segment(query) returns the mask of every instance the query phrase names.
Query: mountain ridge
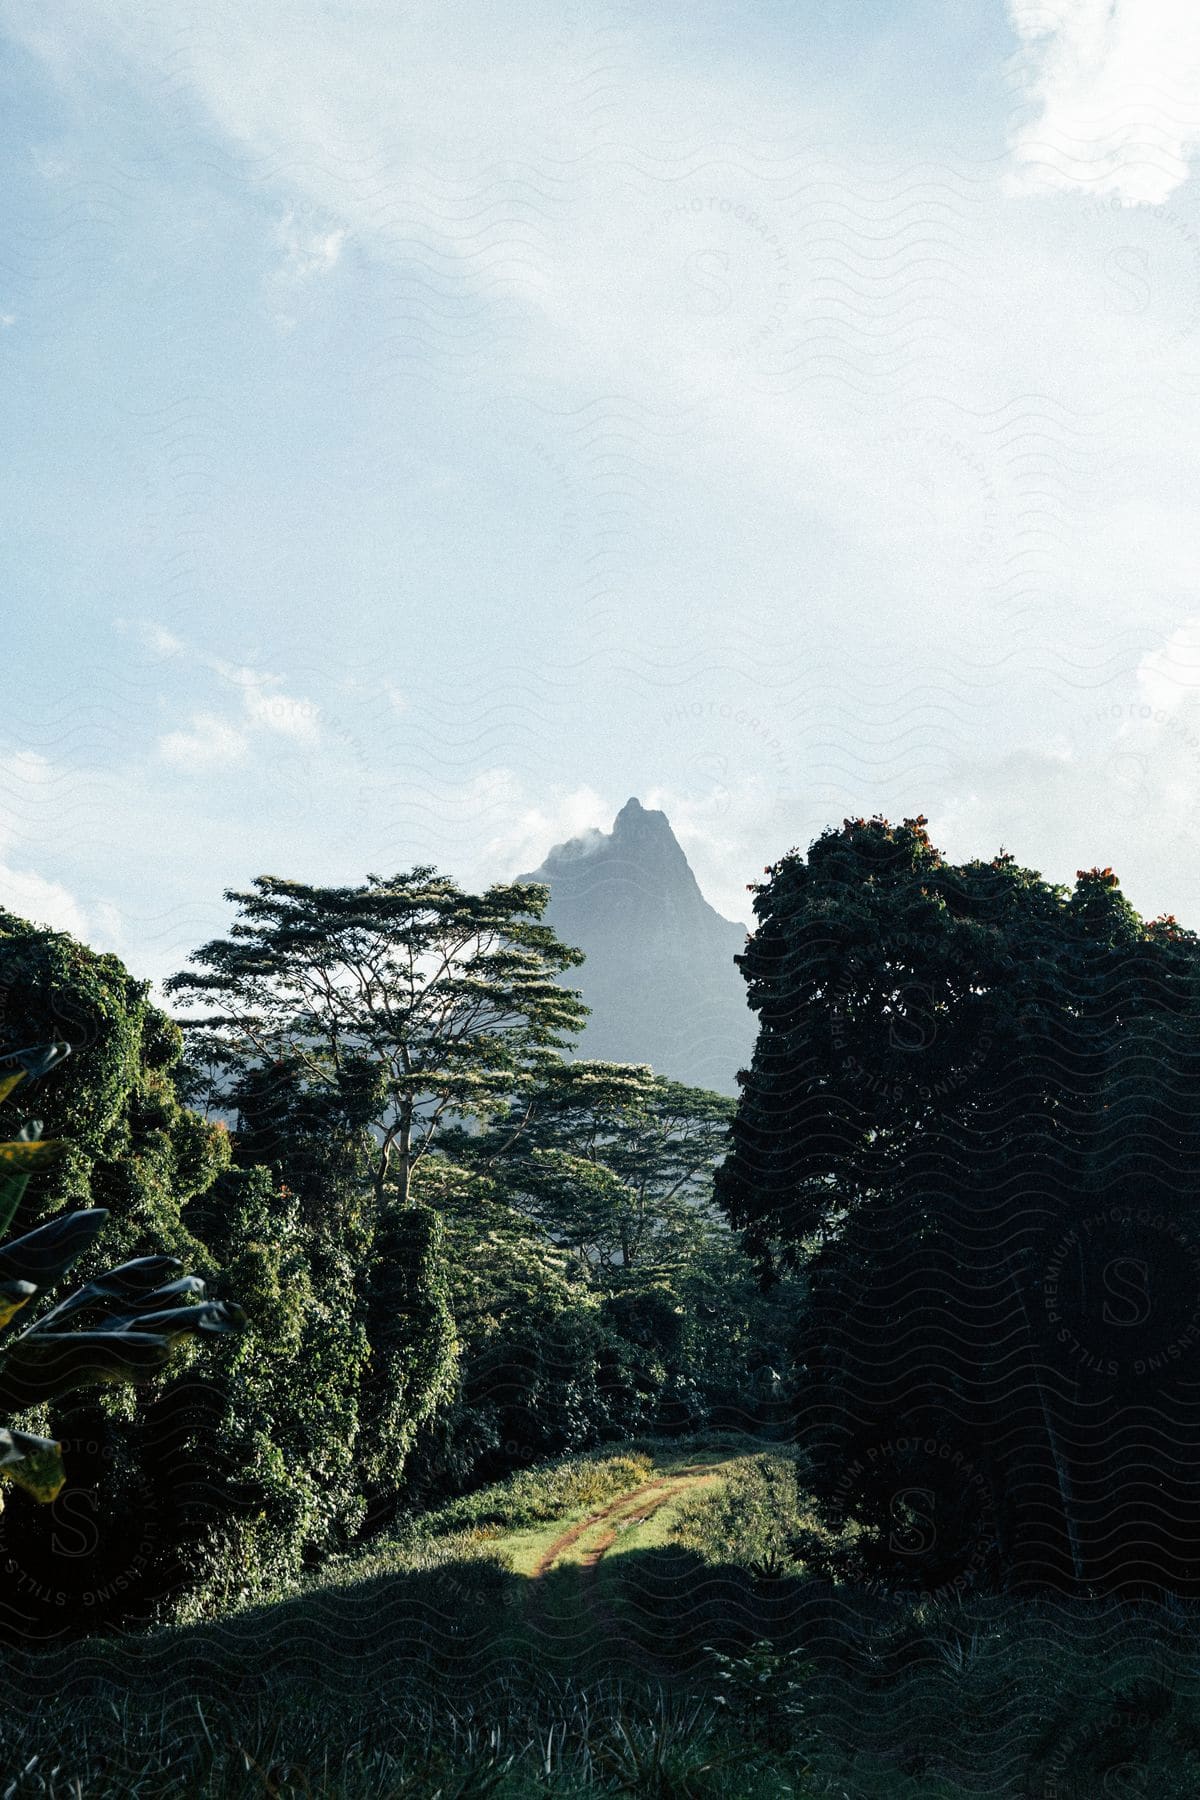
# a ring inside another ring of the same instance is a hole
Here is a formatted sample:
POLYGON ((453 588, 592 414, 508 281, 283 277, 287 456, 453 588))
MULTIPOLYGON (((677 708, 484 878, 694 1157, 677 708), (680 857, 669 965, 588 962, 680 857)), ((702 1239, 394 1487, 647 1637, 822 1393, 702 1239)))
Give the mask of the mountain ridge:
POLYGON ((725 918, 707 901, 665 814, 632 798, 617 813, 610 833, 593 830, 552 847, 539 868, 518 878, 547 884, 551 892, 545 919, 563 940, 584 950, 587 961, 563 979, 580 989, 592 1011, 576 1053, 606 1060, 649 1062, 660 1074, 725 1093, 736 1092, 736 1072, 750 1060, 756 1023, 745 1002, 744 983, 732 959, 744 946, 748 926, 725 918))

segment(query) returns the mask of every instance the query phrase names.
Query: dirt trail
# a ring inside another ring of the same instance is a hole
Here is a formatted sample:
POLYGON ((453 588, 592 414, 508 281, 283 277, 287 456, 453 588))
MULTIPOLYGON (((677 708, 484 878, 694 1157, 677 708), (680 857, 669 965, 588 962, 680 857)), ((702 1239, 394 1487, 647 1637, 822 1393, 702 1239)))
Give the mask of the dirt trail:
POLYGON ((692 1465, 657 1476, 608 1502, 605 1506, 564 1530, 542 1555, 531 1576, 535 1584, 557 1567, 577 1544, 592 1533, 598 1533, 575 1562, 565 1565, 573 1570, 577 1579, 577 1611, 573 1622, 560 1616, 553 1625, 533 1588, 533 1623, 547 1632, 547 1640, 559 1639, 565 1626, 569 1637, 584 1631, 593 1643, 603 1642, 620 1630, 620 1622, 601 1594, 597 1574, 606 1555, 616 1546, 623 1527, 644 1523, 662 1507, 719 1477, 724 1462, 692 1465))
POLYGON ((661 1475, 615 1498, 602 1508, 565 1530, 545 1551, 533 1571, 534 1581, 548 1573, 580 1540, 606 1521, 617 1521, 605 1532, 582 1555, 579 1566, 592 1573, 618 1538, 621 1524, 645 1523, 665 1504, 714 1479, 724 1467, 723 1463, 693 1465, 661 1475))

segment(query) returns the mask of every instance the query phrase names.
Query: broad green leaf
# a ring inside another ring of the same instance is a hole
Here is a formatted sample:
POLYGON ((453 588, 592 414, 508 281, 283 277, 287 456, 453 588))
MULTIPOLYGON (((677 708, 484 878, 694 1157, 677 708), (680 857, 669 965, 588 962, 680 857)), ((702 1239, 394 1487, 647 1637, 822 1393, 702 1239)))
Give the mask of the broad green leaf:
POLYGON ((91 1244, 109 1216, 106 1208, 81 1210, 59 1215, 21 1237, 0 1246, 0 1280, 31 1280, 41 1289, 50 1289, 91 1244))
POLYGON ((20 1076, 32 1081, 39 1080, 71 1054, 71 1046, 62 1040, 50 1044, 33 1046, 14 1051, 0 1052, 0 1065, 7 1067, 15 1063, 19 1065, 20 1076))
POLYGON ((55 1139, 36 1139, 28 1141, 18 1140, 0 1143, 0 1163, 16 1171, 28 1171, 47 1166, 60 1156, 63 1148, 63 1141, 55 1139))
POLYGON ((9 1228, 18 1210, 33 1169, 54 1161, 64 1148, 62 1140, 42 1140, 41 1135, 42 1125, 40 1120, 30 1120, 23 1127, 16 1138, 2 1148, 14 1150, 30 1165, 0 1179, 0 1235, 9 1228))
POLYGON ((43 1504, 51 1504, 61 1490, 66 1479, 60 1444, 56 1441, 9 1429, 0 1429, 0 1478, 14 1482, 43 1504))
POLYGON ((172 1308, 147 1314, 135 1314, 127 1319, 111 1321, 110 1329, 124 1333, 131 1331, 147 1331, 167 1336, 172 1344, 198 1332, 209 1334, 221 1334, 241 1329, 245 1323, 245 1316, 240 1307, 227 1302, 205 1302, 201 1304, 172 1308))
POLYGON ((168 1360, 171 1345, 165 1337, 146 1333, 97 1331, 74 1333, 25 1333, 7 1352, 0 1367, 0 1408, 17 1412, 93 1383, 121 1383, 154 1373, 168 1360))
POLYGON ((4 1329, 37 1291, 36 1287, 32 1282, 16 1280, 0 1283, 0 1330, 4 1329))
POLYGON ((140 1294, 135 1287, 138 1280, 162 1272, 162 1265, 179 1266, 177 1259, 165 1257, 147 1257, 94 1279, 59 1303, 39 1320, 38 1330, 53 1324, 58 1329, 67 1318, 120 1301, 123 1306, 152 1311, 189 1296, 203 1299, 206 1284, 200 1277, 184 1276, 170 1283, 140 1294))
POLYGON ((30 1180, 29 1173, 0 1177, 0 1236, 9 1229, 19 1209, 21 1202, 30 1180))

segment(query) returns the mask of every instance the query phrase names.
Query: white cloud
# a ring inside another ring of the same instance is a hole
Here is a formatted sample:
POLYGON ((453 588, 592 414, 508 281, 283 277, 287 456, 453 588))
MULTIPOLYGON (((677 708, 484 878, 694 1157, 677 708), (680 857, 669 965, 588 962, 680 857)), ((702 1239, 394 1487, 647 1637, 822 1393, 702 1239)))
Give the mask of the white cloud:
POLYGON ((286 694, 279 689, 280 678, 251 668, 227 664, 214 659, 209 664, 221 677, 240 691, 246 725, 283 736, 314 746, 320 740, 319 709, 312 701, 286 694))
POLYGON ((139 619, 131 620, 118 616, 113 622, 115 630, 123 636, 131 636, 145 648, 157 656, 164 658, 172 658, 185 654, 186 646, 178 636, 155 622, 139 619))
POLYGON ((248 751, 246 736, 227 720, 208 713, 194 713, 189 730, 169 732, 158 739, 158 752, 165 761, 185 770, 204 770, 229 766, 242 760, 248 751))
POLYGON ((1147 654, 1140 663, 1137 672, 1138 689, 1146 705, 1156 712, 1176 713, 1185 702, 1200 698, 1200 616, 1186 621, 1172 634, 1163 647, 1147 654))
POLYGON ((1188 178, 1190 160, 1200 145, 1200 10, 1193 0, 1009 0, 1009 16, 1026 52, 1024 71, 1029 98, 1039 111, 1016 135, 1014 149, 1027 186, 1117 195, 1133 202, 1160 204, 1188 178))
POLYGON ((90 928, 88 916, 78 901, 62 884, 44 877, 34 871, 0 863, 0 906, 35 924, 67 932, 84 941, 89 940, 90 928))
POLYGON ((457 802, 466 815, 478 821, 479 835, 474 861, 487 880, 504 879, 535 869, 554 845, 595 828, 608 829, 617 808, 591 787, 560 788, 534 798, 521 778, 509 768, 487 769, 463 786, 457 802))
POLYGON ((0 907, 38 925, 66 932, 102 948, 114 948, 120 934, 121 917, 113 905, 102 901, 90 912, 64 883, 25 865, 23 846, 34 840, 40 842, 55 835, 54 827, 62 822, 64 805, 70 785, 45 755, 28 749, 0 754, 0 907))
POLYGON ((312 700, 283 691, 281 677, 253 667, 232 663, 193 648, 179 636, 154 622, 116 620, 117 629, 134 633, 142 644, 156 656, 203 668, 237 693, 241 708, 237 716, 222 716, 207 708, 193 713, 189 730, 167 732, 158 739, 158 753, 167 761, 186 769, 226 767, 244 758, 256 737, 266 735, 284 738, 297 745, 313 748, 322 741, 320 710, 312 700))
POLYGON ((330 273, 338 262, 347 237, 347 228, 317 225, 301 216, 295 208, 290 208, 276 226, 274 233, 275 242, 284 252, 283 262, 276 274, 288 280, 302 282, 330 273))
POLYGON ((1078 867, 1113 866, 1134 904, 1146 915, 1176 910, 1188 925, 1195 923, 1195 895, 1200 892, 1200 620, 1192 620, 1144 657, 1129 678, 1104 684, 1081 701, 1067 731, 1031 741, 1005 756, 966 760, 928 807, 934 841, 953 857, 990 856, 1003 844, 1022 861, 1069 885, 1078 867))
POLYGON ((269 309, 276 325, 287 332, 294 329, 300 321, 292 310, 304 289, 329 276, 338 264, 348 234, 346 226, 331 225, 325 220, 316 222, 310 210, 291 207, 276 225, 272 234, 275 244, 283 253, 282 258, 266 279, 265 286, 269 309))

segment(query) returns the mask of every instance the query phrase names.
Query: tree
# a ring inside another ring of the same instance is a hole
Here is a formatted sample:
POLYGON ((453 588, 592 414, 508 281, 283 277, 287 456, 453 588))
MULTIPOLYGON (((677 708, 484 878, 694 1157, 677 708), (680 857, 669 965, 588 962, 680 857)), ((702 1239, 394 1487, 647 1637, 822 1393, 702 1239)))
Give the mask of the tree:
POLYGON ((379 1203, 390 1188, 401 1206, 408 1203, 413 1170, 449 1119, 486 1118, 526 1084, 581 1026, 587 1009, 555 978, 584 959, 539 922, 549 890, 534 884, 500 884, 475 897, 425 866, 353 888, 317 887, 262 875, 248 892, 227 892, 241 912, 228 937, 207 943, 190 958, 200 968, 173 976, 165 986, 188 1003, 211 1002, 218 1010, 184 1021, 196 1044, 194 1063, 210 1103, 227 1104, 238 1076, 279 1077, 300 1082, 305 1101, 330 1109, 350 1127, 370 1128, 375 1147, 371 1180, 379 1203))
MULTIPOLYGON (((177 1273, 181 1266, 177 1258, 152 1254, 135 1258, 92 1278, 48 1308, 39 1305, 94 1242, 109 1218, 106 1208, 88 1208, 57 1215, 0 1248, 0 1411, 20 1415, 93 1385, 141 1382, 160 1372, 176 1345, 198 1335, 214 1336, 238 1331, 246 1319, 237 1304, 207 1300, 202 1279, 177 1273)), ((0 1475, 48 1507, 58 1502, 68 1479, 60 1441, 5 1427, 0 1432, 0 1475)), ((63 1149, 62 1141, 41 1137, 41 1120, 28 1120, 15 1138, 0 1145, 0 1232, 8 1229, 20 1207, 31 1175, 51 1165, 63 1149)), ((19 1086, 23 1092, 67 1057, 71 1046, 63 1042, 0 1052, 0 1102, 8 1100, 19 1086)))
POLYGON ((658 1076, 647 1066, 581 1060, 556 1063, 481 1134, 458 1136, 455 1153, 475 1167, 486 1168, 504 1185, 516 1206, 524 1208, 603 1282, 622 1281, 634 1270, 671 1271, 715 1222, 711 1201, 713 1173, 726 1147, 734 1105, 732 1099, 658 1076))
POLYGON ((1200 941, 1170 919, 1142 921, 1108 869, 1081 871, 1072 890, 1047 882, 1003 852, 989 862, 946 863, 918 818, 896 825, 855 819, 774 865, 755 895, 758 928, 741 960, 760 1029, 751 1069, 743 1074, 731 1156, 717 1177, 718 1198, 766 1273, 801 1267, 810 1292, 800 1349, 804 1370, 799 1422, 827 1526, 855 1525, 854 1566, 881 1579, 927 1589, 995 1577, 1024 1586, 1194 1587, 1200 1579, 1200 1506, 1189 1471, 1200 1447, 1193 1375, 1200 1334, 1200 941))
MULTIPOLYGON (((181 1049, 180 1034, 115 956, 96 954, 64 933, 50 932, 0 910, 0 978, 5 1042, 15 1047, 63 1042, 70 1047, 69 1079, 46 1080, 38 1090, 43 1134, 62 1149, 37 1182, 44 1223, 34 1231, 66 1232, 80 1239, 74 1278, 99 1303, 105 1282, 124 1267, 158 1274, 148 1290, 182 1280, 182 1302, 221 1272, 211 1252, 184 1221, 183 1209, 208 1189, 229 1160, 229 1133, 180 1107, 172 1077, 181 1049), (72 1213, 92 1226, 70 1225, 72 1213)), ((175 1497, 168 1477, 156 1485, 157 1438, 148 1423, 166 1382, 191 1365, 197 1353, 186 1344, 163 1370, 149 1369, 135 1387, 107 1382, 74 1387, 49 1410, 50 1394, 21 1425, 61 1444, 68 1483, 55 1500, 39 1507, 18 1493, 0 1517, 0 1556, 18 1583, 9 1611, 10 1623, 25 1636, 92 1626, 139 1613, 165 1591, 166 1519, 175 1497)), ((58 1315, 74 1330, 105 1315, 80 1309, 58 1315)), ((40 1318, 26 1310, 9 1324, 9 1338, 40 1318)), ((34 1400, 26 1385, 9 1404, 34 1400)))

